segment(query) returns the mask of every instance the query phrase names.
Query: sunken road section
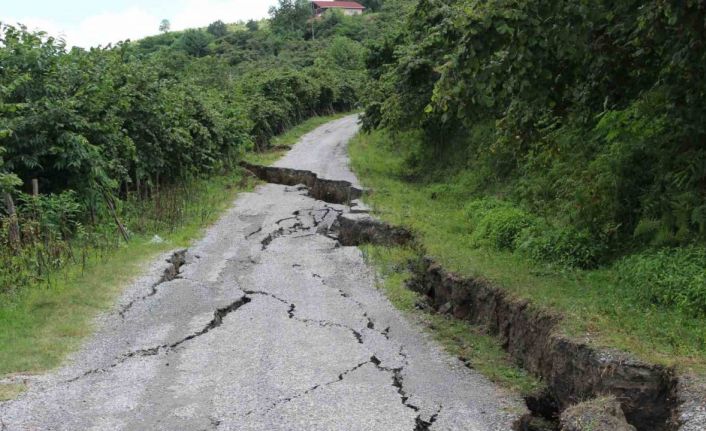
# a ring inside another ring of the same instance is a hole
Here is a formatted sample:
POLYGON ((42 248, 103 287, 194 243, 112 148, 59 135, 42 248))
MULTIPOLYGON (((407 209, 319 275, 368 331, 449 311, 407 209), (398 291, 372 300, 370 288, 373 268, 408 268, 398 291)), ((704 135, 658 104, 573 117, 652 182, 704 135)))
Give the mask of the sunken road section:
POLYGON ((311 171, 251 164, 246 162, 241 162, 241 166, 265 182, 290 186, 303 185, 308 188, 310 197, 330 203, 341 204, 347 204, 363 195, 364 190, 353 186, 350 182, 342 180, 331 180, 319 178, 318 175, 311 171))

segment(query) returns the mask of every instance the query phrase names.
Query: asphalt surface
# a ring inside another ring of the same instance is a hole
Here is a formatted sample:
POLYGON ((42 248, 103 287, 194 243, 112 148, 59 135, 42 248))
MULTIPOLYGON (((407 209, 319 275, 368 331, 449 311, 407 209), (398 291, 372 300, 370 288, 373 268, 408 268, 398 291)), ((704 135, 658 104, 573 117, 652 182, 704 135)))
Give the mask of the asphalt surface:
MULTIPOLYGON (((113 311, 98 318, 99 331, 60 369, 35 379, 19 399, 0 404, 0 428, 7 430, 253 430, 511 430, 513 421, 526 410, 520 401, 448 355, 415 324, 399 313, 376 287, 376 272, 366 265, 359 248, 341 246, 326 234, 326 228, 346 207, 311 199, 304 188, 267 184, 239 196, 229 211, 188 251, 179 278, 156 285, 166 265, 163 258, 153 264, 146 275, 128 288, 113 311)), ((327 124, 310 133, 276 165, 316 171, 321 177, 359 182, 347 167, 346 143, 357 131, 356 117, 350 116, 327 124)))

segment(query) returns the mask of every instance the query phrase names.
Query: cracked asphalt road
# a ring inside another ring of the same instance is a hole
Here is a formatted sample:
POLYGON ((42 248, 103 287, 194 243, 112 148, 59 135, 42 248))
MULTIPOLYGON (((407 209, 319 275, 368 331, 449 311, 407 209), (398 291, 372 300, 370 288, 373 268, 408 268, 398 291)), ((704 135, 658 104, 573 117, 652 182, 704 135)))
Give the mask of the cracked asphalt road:
MULTIPOLYGON (((175 280, 160 282, 167 256, 152 265, 150 272, 127 290, 113 311, 99 318, 99 330, 63 368, 33 380, 29 391, 16 400, 0 404, 1 426, 7 430, 433 430, 511 430, 513 421, 526 410, 523 403, 445 353, 414 324, 399 313, 375 286, 375 274, 356 247, 341 247, 325 230, 347 207, 311 199, 303 188, 268 184, 239 196, 230 210, 186 254, 186 262, 175 280)), ((355 115, 326 124, 306 136, 277 166, 311 170, 326 178, 358 182, 347 166, 346 143, 357 131, 355 115)))

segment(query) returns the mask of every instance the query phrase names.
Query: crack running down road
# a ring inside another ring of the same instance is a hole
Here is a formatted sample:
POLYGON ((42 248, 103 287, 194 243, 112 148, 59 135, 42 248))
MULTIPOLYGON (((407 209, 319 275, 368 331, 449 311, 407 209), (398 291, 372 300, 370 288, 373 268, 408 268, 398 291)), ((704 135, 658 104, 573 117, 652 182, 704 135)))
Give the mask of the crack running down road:
MULTIPOLYGON (((267 184, 239 196, 232 207, 187 254, 177 276, 163 279, 164 261, 156 262, 148 274, 128 289, 113 312, 99 318, 99 331, 59 370, 36 379, 19 399, 0 404, 0 420, 6 430, 382 430, 386 431, 443 430, 511 430, 513 421, 526 411, 521 400, 504 392, 445 353, 411 321, 407 321, 375 287, 375 276, 356 247, 343 247, 326 232, 338 215, 351 210, 347 207, 314 200, 302 187, 267 184)), ((358 131, 355 115, 326 124, 307 135, 276 166, 310 170, 327 179, 344 180, 360 186, 347 166, 346 143, 358 131)))

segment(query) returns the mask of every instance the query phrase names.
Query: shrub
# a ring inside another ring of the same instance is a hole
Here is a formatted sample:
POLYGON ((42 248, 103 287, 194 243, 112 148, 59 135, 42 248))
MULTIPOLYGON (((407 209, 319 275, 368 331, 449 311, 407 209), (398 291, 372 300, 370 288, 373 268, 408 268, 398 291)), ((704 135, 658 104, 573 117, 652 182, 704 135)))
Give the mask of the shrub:
POLYGON ((474 230, 476 227, 489 211, 498 208, 507 208, 512 206, 508 203, 492 197, 488 197, 486 198, 476 199, 469 202, 464 206, 464 214, 474 230))
POLYGON ((500 250, 514 250, 516 238, 525 229, 535 224, 535 218, 522 210, 503 203, 484 202, 486 203, 468 204, 467 209, 476 210, 472 216, 472 220, 479 220, 474 227, 471 239, 477 246, 488 246, 500 250))
POLYGON ((526 255, 535 261, 556 264, 561 266, 587 269, 596 267, 605 252, 605 247, 600 241, 596 241, 587 231, 580 231, 570 226, 554 227, 547 224, 542 224, 529 227, 522 232, 516 240, 516 247, 518 251, 526 255))
POLYGON ((619 279, 632 294, 638 299, 655 304, 673 307, 688 313, 706 315, 706 249, 694 246, 679 248, 669 248, 632 255, 622 259, 615 264, 615 269, 619 275, 619 279))

